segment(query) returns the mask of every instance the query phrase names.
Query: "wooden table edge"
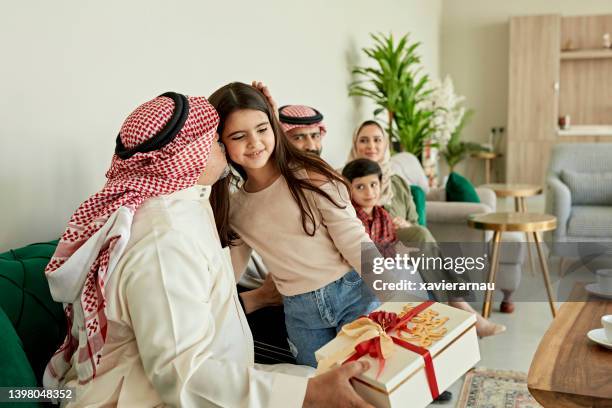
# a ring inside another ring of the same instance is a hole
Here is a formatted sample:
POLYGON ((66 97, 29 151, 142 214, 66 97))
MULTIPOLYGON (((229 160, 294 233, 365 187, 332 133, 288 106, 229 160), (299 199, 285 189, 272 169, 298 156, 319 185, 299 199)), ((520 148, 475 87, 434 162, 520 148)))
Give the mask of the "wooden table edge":
POLYGON ((488 160, 497 159, 495 158, 503 157, 503 154, 495 152, 474 152, 476 153, 471 153, 470 156, 472 158, 488 160))
POLYGON ((501 198, 504 197, 516 197, 514 198, 526 197, 524 198, 536 196, 542 194, 543 190, 541 187, 539 190, 535 190, 531 191, 518 193, 514 192, 513 193, 503 192, 498 192, 494 190, 496 196, 501 198))
POLYGON ((517 198, 524 197, 530 197, 539 195, 543 193, 543 187, 541 187, 530 189, 521 189, 521 191, 517 191, 497 189, 493 188, 486 184, 479 187, 483 188, 487 188, 491 190, 495 193, 497 197, 513 197, 517 198))
MULTIPOLYGON (((531 361, 527 377, 527 387, 529 391, 539 403, 545 407, 612 407, 612 396, 588 395, 578 395, 565 392, 541 388, 547 384, 554 369, 554 364, 551 366, 546 358, 545 353, 546 348, 551 347, 551 342, 544 342, 550 337, 557 338, 549 333, 554 324, 561 324, 561 320, 567 312, 573 314, 572 318, 572 322, 579 316, 589 301, 580 302, 570 301, 564 303, 560 308, 556 317, 546 331, 544 335, 541 339, 531 361), (549 369, 545 371, 537 371, 534 367, 536 363, 549 369), (578 308, 575 307, 577 303, 582 305, 578 308), (559 405, 562 401, 564 405, 559 405)), ((581 285, 584 292, 584 285, 588 282, 577 282, 569 298, 579 298, 572 295, 577 291, 577 287, 581 285)))
POLYGON ((516 223, 509 223, 505 224, 490 222, 486 222, 475 220, 468 218, 468 226, 480 230, 492 231, 509 232, 543 232, 555 230, 557 226, 556 218, 555 220, 548 221, 516 223))
POLYGON ((545 408, 595 408, 612 407, 612 400, 608 398, 604 398, 583 396, 578 396, 560 392, 538 389, 528 383, 527 386, 529 392, 534 398, 540 404, 545 408))

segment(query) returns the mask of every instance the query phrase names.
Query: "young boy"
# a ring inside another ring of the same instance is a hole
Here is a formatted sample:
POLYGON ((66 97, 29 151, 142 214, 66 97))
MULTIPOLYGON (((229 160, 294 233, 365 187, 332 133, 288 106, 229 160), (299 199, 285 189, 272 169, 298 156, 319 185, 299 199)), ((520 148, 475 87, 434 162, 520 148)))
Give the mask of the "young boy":
MULTIPOLYGON (((358 217, 362 222, 368 234, 379 250, 386 257, 393 257, 396 252, 396 245, 398 241, 395 224, 392 217, 382 206, 376 205, 379 200, 382 177, 382 170, 378 163, 364 158, 351 161, 342 169, 342 174, 351 184, 351 199, 358 217)), ((437 398, 438 402, 449 401, 452 397, 452 392, 445 391, 437 398)), ((424 298, 431 297, 425 291, 413 291, 414 295, 424 298)), ((416 281, 422 281, 417 273, 412 279, 416 281)))
POLYGON ((380 190, 382 178, 382 170, 378 163, 371 160, 362 158, 349 162, 343 169, 342 174, 351 184, 351 198, 358 217, 362 222, 369 236, 384 256, 393 256, 394 252, 394 247, 398 240, 394 223, 390 214, 381 206, 377 205, 380 197, 380 190))

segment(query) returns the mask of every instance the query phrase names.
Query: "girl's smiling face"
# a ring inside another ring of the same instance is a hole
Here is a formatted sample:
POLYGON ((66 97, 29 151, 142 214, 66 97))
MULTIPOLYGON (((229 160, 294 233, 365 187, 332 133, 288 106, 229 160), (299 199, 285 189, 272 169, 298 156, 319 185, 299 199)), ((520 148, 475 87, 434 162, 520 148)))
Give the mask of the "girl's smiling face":
POLYGON ((267 114, 261 111, 252 109, 241 109, 233 112, 228 116, 224 124, 221 139, 225 146, 228 156, 234 163, 243 167, 245 171, 253 170, 263 168, 268 162, 274 150, 275 142, 275 136, 267 114))
POLYGON ((378 126, 371 124, 373 125, 367 125, 360 129, 356 142, 356 150, 360 158, 366 158, 379 163, 383 158, 385 149, 387 148, 382 131, 378 126))

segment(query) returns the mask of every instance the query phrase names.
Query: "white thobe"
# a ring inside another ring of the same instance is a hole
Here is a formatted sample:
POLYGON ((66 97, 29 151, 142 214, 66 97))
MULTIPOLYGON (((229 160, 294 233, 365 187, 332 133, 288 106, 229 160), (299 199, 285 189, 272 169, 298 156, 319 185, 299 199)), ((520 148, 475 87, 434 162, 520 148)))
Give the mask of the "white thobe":
POLYGON ((211 187, 196 186, 169 195, 148 199, 136 212, 126 249, 105 287, 108 333, 95 378, 84 385, 79 385, 74 363, 61 387, 74 387, 76 396, 67 406, 104 406, 149 407, 163 405, 182 407, 301 407, 306 389, 308 369, 298 366, 255 366, 252 336, 237 296, 234 276, 228 249, 221 248, 208 199, 211 187))

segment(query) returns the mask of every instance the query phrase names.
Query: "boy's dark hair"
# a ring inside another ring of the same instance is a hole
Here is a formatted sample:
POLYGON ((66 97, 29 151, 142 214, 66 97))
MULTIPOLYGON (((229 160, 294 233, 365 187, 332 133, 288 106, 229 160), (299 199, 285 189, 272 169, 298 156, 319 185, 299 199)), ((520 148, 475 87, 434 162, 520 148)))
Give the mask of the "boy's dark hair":
POLYGON ((381 182, 382 180, 382 170, 380 166, 377 162, 367 159, 363 158, 359 158, 352 161, 345 165, 342 171, 342 175, 350 182, 357 178, 363 177, 376 174, 381 182))

